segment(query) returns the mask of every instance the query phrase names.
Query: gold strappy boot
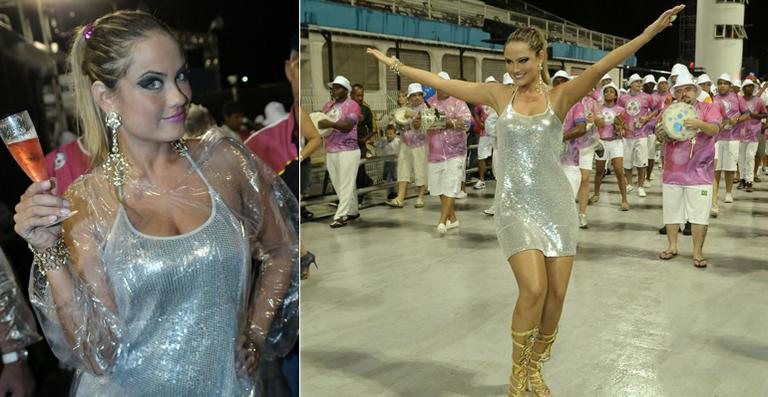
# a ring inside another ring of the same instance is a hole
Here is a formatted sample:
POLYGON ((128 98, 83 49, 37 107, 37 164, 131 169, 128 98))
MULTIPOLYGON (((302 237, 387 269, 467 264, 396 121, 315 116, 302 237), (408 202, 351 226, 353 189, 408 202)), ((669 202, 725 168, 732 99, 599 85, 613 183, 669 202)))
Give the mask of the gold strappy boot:
POLYGON ((552 335, 546 335, 537 333, 536 338, 536 342, 545 345, 544 352, 538 353, 532 350, 527 370, 530 389, 535 397, 551 397, 551 392, 544 380, 541 370, 541 364, 549 359, 551 354, 551 348, 556 339, 557 329, 552 335))
POLYGON ((512 335, 513 345, 521 349, 521 353, 517 362, 515 361, 513 352, 513 360, 512 372, 509 379, 508 397, 523 397, 527 395, 526 388, 527 384, 529 363, 538 328, 535 328, 528 331, 520 332, 511 331, 512 335))

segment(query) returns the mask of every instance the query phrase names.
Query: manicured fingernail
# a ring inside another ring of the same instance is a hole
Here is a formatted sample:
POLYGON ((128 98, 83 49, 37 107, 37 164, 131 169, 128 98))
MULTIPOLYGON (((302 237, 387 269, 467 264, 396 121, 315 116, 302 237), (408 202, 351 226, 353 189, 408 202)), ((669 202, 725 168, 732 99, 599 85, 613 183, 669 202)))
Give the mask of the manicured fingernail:
POLYGON ((50 180, 45 180, 47 181, 43 181, 41 187, 46 190, 50 189, 51 185, 51 184, 50 180))
POLYGON ((70 210, 66 208, 61 208, 59 212, 60 214, 65 216, 70 214, 71 211, 70 210))
POLYGON ((49 217, 48 216, 49 222, 53 222, 57 220, 59 218, 55 215, 51 215, 49 217))

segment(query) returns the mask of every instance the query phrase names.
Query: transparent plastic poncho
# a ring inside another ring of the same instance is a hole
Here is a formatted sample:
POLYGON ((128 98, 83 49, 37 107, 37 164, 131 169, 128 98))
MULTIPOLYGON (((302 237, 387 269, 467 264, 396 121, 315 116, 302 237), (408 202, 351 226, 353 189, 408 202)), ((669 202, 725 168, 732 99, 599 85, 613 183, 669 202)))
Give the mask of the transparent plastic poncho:
POLYGON ((197 141, 190 141, 179 165, 189 169, 170 186, 156 186, 146 178, 129 174, 120 192, 116 191, 103 165, 77 180, 65 194, 79 214, 63 223, 62 233, 70 255, 65 277, 34 269, 29 292, 48 342, 61 361, 78 369, 76 395, 248 395, 255 386, 255 373, 242 371, 243 340, 253 340, 266 350, 295 341, 297 330, 280 329, 289 318, 297 311, 298 232, 298 202, 280 178, 243 145, 213 129, 197 141), (200 219, 201 225, 183 234, 145 231, 156 217, 200 219))
POLYGON ((12 268, 4 252, 0 248, 0 347, 4 353, 20 350, 29 345, 42 339, 38 332, 32 312, 16 282, 12 268))

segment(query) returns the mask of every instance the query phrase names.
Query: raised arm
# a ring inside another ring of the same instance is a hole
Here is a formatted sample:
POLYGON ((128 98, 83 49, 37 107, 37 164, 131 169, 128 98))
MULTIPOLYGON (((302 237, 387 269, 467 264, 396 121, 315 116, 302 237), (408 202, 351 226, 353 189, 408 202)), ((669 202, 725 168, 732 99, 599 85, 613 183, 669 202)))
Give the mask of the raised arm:
POLYGON ((300 133, 307 141, 300 153, 300 156, 302 160, 309 157, 316 150, 322 145, 322 139, 309 116, 301 107, 299 107, 300 121, 300 133))
POLYGON ((564 83, 552 90, 552 99, 555 111, 561 119, 572 105, 589 93, 606 73, 628 58, 662 31, 671 25, 676 15, 684 9, 685 5, 679 5, 666 11, 654 22, 645 29, 642 34, 625 44, 609 53, 599 61, 588 68, 573 80, 564 83))
POLYGON ((498 109, 503 97, 504 92, 509 89, 501 84, 491 83, 475 83, 458 80, 446 80, 433 73, 403 64, 394 56, 388 57, 380 51, 372 48, 368 48, 367 53, 372 55, 390 69, 417 82, 431 86, 438 90, 443 91, 449 95, 470 103, 490 105, 495 109, 498 109))

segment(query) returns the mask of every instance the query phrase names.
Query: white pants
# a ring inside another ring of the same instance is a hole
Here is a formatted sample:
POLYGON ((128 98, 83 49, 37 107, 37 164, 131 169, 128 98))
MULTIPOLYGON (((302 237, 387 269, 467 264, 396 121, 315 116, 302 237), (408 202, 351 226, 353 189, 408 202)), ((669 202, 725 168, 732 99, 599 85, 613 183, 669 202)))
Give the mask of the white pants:
POLYGON ((731 140, 733 141, 720 141, 716 142, 716 154, 715 159, 717 159, 716 171, 736 171, 737 169, 739 150, 739 141, 731 140))
POLYGON ((466 157, 462 156, 449 159, 441 162, 428 164, 429 175, 428 176, 428 188, 431 196, 437 196, 444 195, 448 197, 456 198, 461 190, 461 185, 464 180, 465 174, 465 169, 466 157))
POLYGON ((648 143, 647 141, 648 160, 656 160, 656 136, 655 134, 647 137, 648 143))
POLYGON ((413 148, 401 143, 397 161, 397 176, 399 182, 412 182, 417 186, 425 186, 427 181, 427 145, 419 147, 413 148))
POLYGON ((754 172, 755 158, 759 142, 740 142, 739 149, 739 159, 738 163, 740 172, 741 179, 744 179, 747 183, 752 183, 754 178, 754 172))
POLYGON ((581 170, 579 166, 568 165, 564 165, 560 164, 568 180, 573 192, 573 199, 576 199, 580 185, 581 177, 581 170))
POLYGON ((624 138, 624 169, 631 169, 634 167, 647 167, 648 153, 647 140, 644 136, 640 138, 624 138))
POLYGON ((348 215, 355 215, 359 213, 357 197, 356 178, 360 160, 360 149, 333 153, 327 153, 326 158, 326 165, 331 181, 339 199, 339 203, 333 219, 338 219, 348 215))
POLYGON ((478 160, 483 160, 488 158, 492 156, 493 152, 493 144, 494 138, 489 136, 480 136, 479 139, 477 152, 478 154, 478 160))
POLYGON ((712 201, 712 185, 699 185, 687 186, 668 184, 662 184, 662 190, 663 212, 663 224, 681 224, 687 221, 693 224, 708 225, 712 201))

